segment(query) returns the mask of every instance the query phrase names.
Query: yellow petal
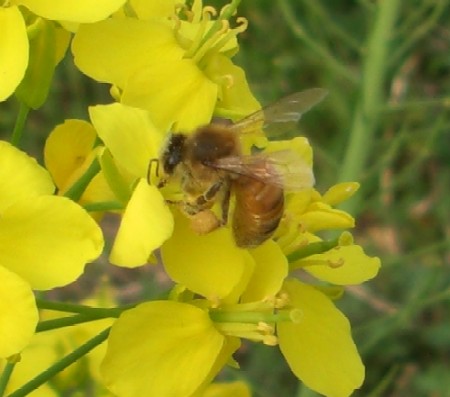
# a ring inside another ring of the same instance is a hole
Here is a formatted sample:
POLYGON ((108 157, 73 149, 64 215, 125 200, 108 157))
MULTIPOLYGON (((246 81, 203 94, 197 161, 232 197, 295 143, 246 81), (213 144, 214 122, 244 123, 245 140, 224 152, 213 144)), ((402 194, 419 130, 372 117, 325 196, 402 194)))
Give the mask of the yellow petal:
POLYGON ((111 262, 117 265, 127 267, 134 267, 146 264, 152 251, 161 246, 161 244, 171 236, 173 229, 173 217, 159 190, 154 186, 149 186, 146 180, 141 179, 136 187, 123 216, 120 227, 118 231, 110 257, 111 262))
POLYGON ((358 191, 360 184, 356 182, 343 182, 345 183, 340 183, 333 186, 324 194, 322 200, 327 204, 334 206, 348 199, 354 195, 358 191))
POLYGON ((206 312, 191 305, 170 301, 154 301, 140 305, 122 314, 112 328, 108 343, 108 348, 101 370, 107 387, 115 394, 124 397, 156 396, 160 397, 181 396, 189 396, 198 388, 209 374, 224 346, 225 337, 218 332, 206 312))
MULTIPOLYGON (((120 19, 110 19, 94 24, 81 25, 72 42, 72 50, 76 66, 84 73, 97 81, 111 83, 123 88, 128 78, 137 70, 148 64, 161 63, 161 56, 164 60, 179 59, 183 56, 183 51, 178 45, 171 28, 163 23, 142 21, 131 18, 122 18, 120 19)), ((152 87, 141 87, 141 89, 152 89, 152 87)), ((166 61, 162 62, 167 66, 166 61)))
POLYGON ((345 246, 338 247, 322 254, 313 255, 297 262, 306 271, 321 280, 340 285, 346 285, 359 284, 368 280, 376 276, 381 266, 380 259, 376 257, 370 257, 364 253, 363 249, 358 245, 345 246))
POLYGON ((85 121, 81 120, 66 120, 64 123, 57 126, 52 130, 46 141, 44 152, 45 165, 51 174, 56 184, 60 190, 64 190, 71 176, 84 162, 93 149, 96 138, 96 132, 92 125, 85 121))
POLYGON ((246 382, 239 381, 224 383, 214 383, 206 388, 204 392, 199 394, 198 397, 251 397, 250 389, 246 382))
POLYGON ((270 240, 259 247, 250 251, 255 261, 255 269, 246 289, 241 298, 242 302, 251 302, 260 301, 266 298, 275 296, 280 290, 283 282, 288 273, 288 264, 287 260, 278 244, 270 240))
POLYGON ((295 219, 302 225, 304 230, 311 232, 315 232, 320 230, 335 229, 345 229, 354 227, 355 223, 353 217, 346 212, 332 208, 327 204, 319 202, 315 202, 309 206, 306 212, 295 219))
POLYGON ((13 203, 28 197, 32 197, 47 194, 52 194, 55 189, 49 174, 44 168, 37 164, 36 160, 30 157, 7 142, 0 141, 0 211, 4 210, 13 203))
POLYGON ((200 393, 198 397, 251 397, 250 387, 243 381, 234 381, 236 382, 222 383, 216 383, 209 385, 203 393, 200 393))
POLYGON ((224 227, 216 230, 206 235, 197 235, 191 230, 188 219, 179 213, 175 213, 175 227, 173 235, 162 247, 162 253, 163 263, 167 272, 174 281, 183 285, 189 289, 213 301, 226 298, 232 294, 234 298, 244 290, 254 266, 254 261, 246 250, 238 248, 235 244, 229 229, 224 227))
POLYGON ((0 25, 2 29, 2 33, 0 37, 0 101, 3 101, 11 95, 19 84, 24 76, 28 62, 28 58, 29 46, 26 28, 22 15, 17 7, 0 7, 0 25))
POLYGON ((63 197, 47 196, 41 196, 30 200, 24 200, 18 201, 6 209, 0 218, 0 263, 16 273, 29 282, 33 289, 44 290, 65 285, 77 279, 83 271, 86 263, 98 257, 102 251, 103 245, 102 233, 99 227, 83 209, 70 200, 63 197))
POLYGON ((186 1, 173 0, 155 1, 150 2, 147 0, 130 0, 129 2, 132 8, 136 14, 137 18, 141 20, 151 20, 155 18, 167 18, 173 16, 175 12, 175 5, 182 4, 186 1))
POLYGON ((351 331, 349 323, 345 316, 338 310, 326 296, 312 287, 293 279, 286 281, 284 289, 288 294, 292 306, 300 310, 300 317, 298 323, 286 322, 278 324, 278 332, 280 348, 294 374, 311 389, 329 397, 345 397, 350 395, 353 390, 360 387, 364 379, 364 368, 351 335, 351 331))
POLYGON ((134 176, 143 178, 147 177, 147 173, 150 160, 159 157, 159 153, 165 133, 159 130, 155 127, 146 111, 117 103, 109 105, 98 105, 89 108, 90 117, 100 137, 111 152, 117 163, 134 176))
MULTIPOLYGON (((261 106, 252 93, 248 85, 244 70, 236 65, 226 56, 220 53, 216 53, 213 57, 208 58, 208 62, 205 69, 205 73, 209 76, 212 81, 218 81, 223 80, 220 89, 218 102, 215 111, 218 116, 229 118, 236 120, 240 119, 260 109, 261 106), (228 76, 230 80, 223 79, 223 76, 228 76)), ((234 43, 230 41, 226 44, 230 45, 234 43)))
MULTIPOLYGON (((113 202, 118 200, 111 190, 105 178, 105 174, 101 171, 97 174, 96 174, 87 187, 79 201, 81 205, 96 203, 101 202, 113 202)), ((92 217, 94 215, 91 213, 92 217)))
POLYGON ((95 5, 89 0, 66 0, 61 2, 50 0, 12 0, 13 4, 22 5, 26 7, 35 14, 50 20, 56 20, 89 23, 103 20, 114 12, 124 4, 126 0, 96 0, 95 5))
POLYGON ((160 59, 141 68, 131 75, 126 85, 121 99, 122 103, 148 110, 152 119, 158 127, 163 128, 174 123, 173 130, 189 132, 201 125, 209 123, 212 117, 217 98, 218 86, 210 80, 206 76, 191 59, 176 59, 164 61, 160 59))
POLYGON ((30 341, 38 321, 38 313, 33 293, 28 283, 15 274, 0 265, 0 336, 0 357, 5 358, 21 352, 30 341))

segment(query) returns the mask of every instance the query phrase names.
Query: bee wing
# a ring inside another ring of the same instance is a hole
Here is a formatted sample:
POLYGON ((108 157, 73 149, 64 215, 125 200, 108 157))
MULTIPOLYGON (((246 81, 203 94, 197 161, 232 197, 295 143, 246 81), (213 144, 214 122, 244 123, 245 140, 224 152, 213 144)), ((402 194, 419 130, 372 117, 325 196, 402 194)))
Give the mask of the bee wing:
POLYGON ((319 88, 313 88, 303 91, 294 93, 283 98, 244 118, 231 126, 230 128, 240 134, 245 134, 259 132, 262 128, 268 137, 276 137, 285 134, 290 129, 295 128, 297 123, 304 114, 323 99, 328 94, 327 90, 319 88))
POLYGON ((231 156, 219 159, 206 165, 214 168, 224 170, 235 174, 242 175, 255 179, 267 184, 272 184, 282 187, 287 190, 294 191, 310 188, 314 185, 314 178, 311 167, 295 152, 290 150, 283 150, 281 151, 242 156, 231 156))

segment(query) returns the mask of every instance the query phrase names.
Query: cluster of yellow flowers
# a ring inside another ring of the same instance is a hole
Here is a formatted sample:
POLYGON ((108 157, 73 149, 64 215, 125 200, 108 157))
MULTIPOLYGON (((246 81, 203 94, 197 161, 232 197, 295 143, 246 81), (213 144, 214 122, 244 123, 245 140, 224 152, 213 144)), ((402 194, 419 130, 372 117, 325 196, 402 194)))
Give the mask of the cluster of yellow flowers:
MULTIPOLYGON (((74 282, 83 272, 85 264, 96 259, 103 251, 103 234, 97 222, 107 210, 121 214, 121 222, 108 259, 114 265, 132 268, 152 262, 156 250, 168 275, 176 284, 168 299, 144 302, 134 307, 109 313, 111 318, 85 303, 83 307, 66 307, 66 312, 79 313, 81 322, 92 321, 82 330, 89 337, 112 324, 105 350, 98 349, 88 360, 95 378, 105 387, 97 395, 137 396, 250 396, 250 391, 244 383, 214 384, 213 380, 225 365, 237 366, 232 356, 244 339, 272 346, 278 345, 293 373, 310 388, 327 396, 348 396, 364 382, 364 368, 351 335, 348 319, 332 303, 345 285, 361 283, 377 275, 380 260, 367 256, 346 231, 333 241, 322 240, 316 232, 353 228, 354 220, 348 213, 332 208, 357 191, 357 183, 336 184, 322 195, 312 188, 287 194, 284 216, 273 238, 253 250, 238 248, 227 225, 202 237, 190 230, 188 219, 166 203, 169 193, 148 182, 149 160, 158 157, 168 131, 190 131, 209 122, 214 115, 236 120, 261 108, 250 91, 244 72, 230 59, 238 50, 237 35, 246 29, 247 20, 234 17, 238 1, 232 1, 219 12, 197 0, 188 7, 177 0, 106 0, 92 1, 9 0, 0 5, 0 25, 5 31, 0 39, 0 101, 15 94, 25 107, 37 109, 45 102, 55 68, 70 46, 77 68, 96 81, 111 84, 112 104, 90 106, 90 121, 69 119, 54 128, 45 142, 45 168, 17 148, 20 137, 0 142, 0 336, 0 367, 5 373, 21 358, 10 377, 7 391, 16 389, 58 360, 57 351, 68 351, 76 338, 71 328, 43 332, 46 326, 57 319, 55 312, 42 314, 40 323, 34 291, 45 291, 74 282), (300 280, 297 269, 309 274, 309 283, 300 280)), ((273 144, 275 149, 292 148, 312 167, 312 149, 304 137, 273 144)), ((56 379, 73 386, 80 360, 56 379)), ((46 383, 32 393, 50 396, 57 395, 46 383)))

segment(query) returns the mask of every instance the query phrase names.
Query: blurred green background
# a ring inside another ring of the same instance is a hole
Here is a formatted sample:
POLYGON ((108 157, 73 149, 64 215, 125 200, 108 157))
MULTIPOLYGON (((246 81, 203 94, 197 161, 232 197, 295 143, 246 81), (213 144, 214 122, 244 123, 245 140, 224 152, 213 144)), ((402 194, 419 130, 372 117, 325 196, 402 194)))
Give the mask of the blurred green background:
MULTIPOLYGON (((302 130, 313 142, 315 153, 315 171, 318 188, 322 192, 338 181, 358 181, 363 185, 356 198, 344 207, 357 217, 356 240, 369 254, 380 256, 383 266, 378 277, 365 285, 348 288, 344 298, 337 303, 351 320, 356 341, 366 366, 366 382, 356 396, 450 397, 450 94, 450 0, 327 1, 323 0, 243 0, 238 12, 250 21, 249 29, 240 36, 241 49, 235 58, 236 63, 244 68, 254 93, 262 103, 268 103, 286 94, 312 87, 324 87, 330 92, 326 100, 305 116, 301 124, 302 130)), ((87 105, 109 102, 108 86, 91 83, 74 68, 70 53, 57 70, 49 99, 43 108, 29 115, 26 133, 34 138, 23 143, 26 150, 41 158, 43 143, 50 129, 67 118, 87 118, 87 105)), ((255 397, 295 396, 306 397, 316 395, 297 383, 276 349, 253 345, 239 354, 242 371, 230 373, 232 377, 244 377, 251 383, 255 397)), ((12 100, 0 106, 2 138, 7 138, 19 106, 12 100)), ((212 1, 207 4, 221 7, 225 1, 212 1)))
MULTIPOLYGON (((250 27, 241 40, 241 50, 236 59, 245 69, 256 95, 266 103, 288 93, 316 86, 329 89, 329 97, 301 119, 305 134, 313 141, 315 153, 315 174, 319 190, 323 191, 337 181, 358 180, 362 186, 357 198, 345 208, 357 216, 356 241, 365 247, 366 251, 383 259, 379 277, 364 285, 348 289, 345 298, 337 303, 351 320, 357 345, 366 365, 366 382, 357 396, 419 396, 439 397, 450 396, 450 39, 450 2, 435 0, 383 1, 353 1, 281 0, 277 1, 243 1, 239 12, 250 20, 250 27)), ((258 356, 251 356, 252 369, 258 396, 315 396, 312 392, 297 386, 282 361, 272 350, 261 348, 258 356)))

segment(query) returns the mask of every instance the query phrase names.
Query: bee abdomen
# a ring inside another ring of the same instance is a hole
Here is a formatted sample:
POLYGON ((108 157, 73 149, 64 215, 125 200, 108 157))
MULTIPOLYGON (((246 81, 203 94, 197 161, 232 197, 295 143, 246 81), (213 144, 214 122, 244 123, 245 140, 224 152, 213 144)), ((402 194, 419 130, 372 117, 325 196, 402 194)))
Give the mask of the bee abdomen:
POLYGON ((260 181, 241 175, 235 183, 235 194, 236 202, 233 217, 233 233, 237 245, 243 248, 249 248, 258 246, 271 237, 278 226, 284 210, 284 198, 283 189, 278 186, 266 184, 260 181))

